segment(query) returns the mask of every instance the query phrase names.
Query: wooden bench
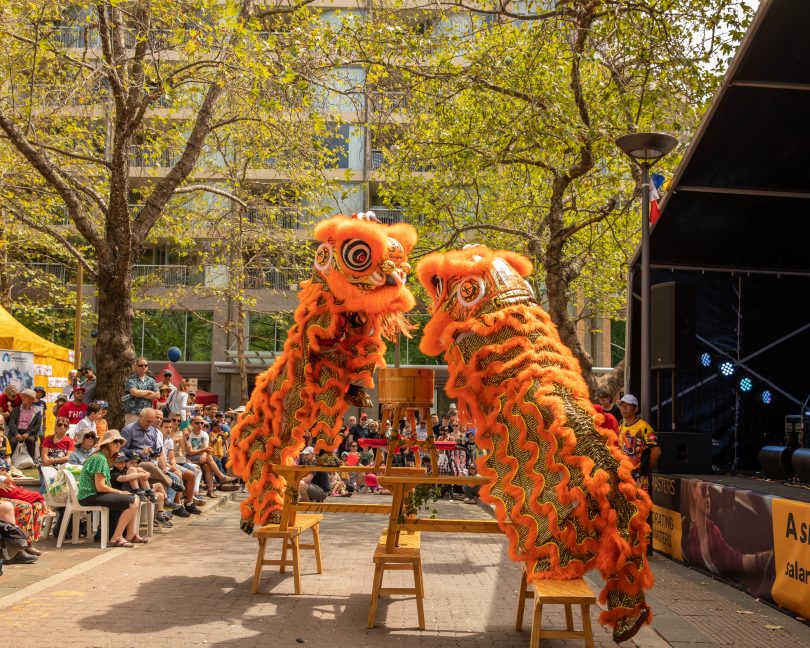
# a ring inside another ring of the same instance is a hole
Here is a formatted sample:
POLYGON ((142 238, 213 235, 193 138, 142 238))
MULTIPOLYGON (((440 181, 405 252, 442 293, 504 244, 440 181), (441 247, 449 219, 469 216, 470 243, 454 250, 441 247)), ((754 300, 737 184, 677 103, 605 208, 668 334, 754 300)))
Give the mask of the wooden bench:
POLYGON ((524 608, 526 599, 534 599, 530 648, 538 648, 542 638, 555 639, 583 639, 587 648, 594 648, 594 642, 590 617, 590 605, 596 603, 596 597, 588 585, 582 578, 571 580, 538 579, 531 582, 531 590, 527 586, 527 575, 524 568, 521 581, 516 623, 516 631, 522 631, 523 627, 524 608), (565 605, 566 630, 555 629, 541 630, 543 605, 560 604, 565 605), (580 604, 583 630, 574 630, 571 605, 580 604))
POLYGON ((279 565, 279 573, 284 573, 286 566, 292 565, 293 569, 295 594, 301 594, 300 563, 300 549, 312 549, 315 554, 317 573, 322 574, 322 568, 319 537, 319 525, 323 518, 322 514, 299 514, 292 525, 276 524, 270 524, 255 528, 252 534, 257 539, 259 544, 256 564, 252 584, 252 593, 258 593, 262 569, 266 565, 279 565), (265 552, 267 540, 273 538, 282 538, 281 558, 277 560, 265 560, 265 552), (309 528, 312 533, 312 544, 300 544, 300 535, 309 528), (292 549, 292 559, 287 558, 287 550, 292 549))
POLYGON ((424 590, 421 559, 420 534, 416 532, 408 534, 403 532, 399 534, 398 545, 391 549, 387 547, 387 534, 383 534, 380 539, 373 558, 375 569, 368 619, 368 628, 374 628, 379 597, 387 595, 414 595, 416 600, 419 629, 425 629, 424 606, 423 608, 424 590), (382 587, 384 572, 394 570, 412 570, 414 579, 414 587, 382 587))

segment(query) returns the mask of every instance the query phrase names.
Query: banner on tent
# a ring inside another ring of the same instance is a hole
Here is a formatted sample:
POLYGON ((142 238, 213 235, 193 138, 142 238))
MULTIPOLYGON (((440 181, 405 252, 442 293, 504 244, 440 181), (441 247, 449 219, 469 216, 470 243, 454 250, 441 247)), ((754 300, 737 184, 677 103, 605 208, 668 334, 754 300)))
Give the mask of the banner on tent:
POLYGON ((13 385, 20 391, 23 389, 32 387, 34 383, 34 353, 22 352, 11 350, 0 350, 0 391, 5 390, 9 385, 13 385))

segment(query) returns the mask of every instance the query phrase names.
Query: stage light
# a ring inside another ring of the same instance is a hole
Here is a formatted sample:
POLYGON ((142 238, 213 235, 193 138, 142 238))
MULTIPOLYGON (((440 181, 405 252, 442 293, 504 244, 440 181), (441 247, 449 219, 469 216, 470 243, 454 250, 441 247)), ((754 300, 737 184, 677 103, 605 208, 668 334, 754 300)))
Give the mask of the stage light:
POLYGON ((700 363, 703 367, 707 367, 711 366, 712 360, 711 355, 707 352, 701 354, 699 359, 700 363))
POLYGON ((732 376, 735 370, 735 367, 733 363, 729 361, 725 361, 719 365, 719 370, 724 377, 728 377, 732 376))
POLYGON ((770 405, 772 401, 772 393, 768 390, 764 390, 761 394, 761 399, 763 404, 768 405, 770 405))
POLYGON ((743 377, 739 383, 739 387, 742 392, 750 392, 753 386, 752 378, 747 377, 743 377))

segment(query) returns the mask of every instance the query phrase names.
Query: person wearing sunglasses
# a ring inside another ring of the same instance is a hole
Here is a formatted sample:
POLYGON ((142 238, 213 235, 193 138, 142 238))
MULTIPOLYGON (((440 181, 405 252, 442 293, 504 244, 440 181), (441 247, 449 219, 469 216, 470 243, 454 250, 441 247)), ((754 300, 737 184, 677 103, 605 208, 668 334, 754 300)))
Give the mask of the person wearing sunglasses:
POLYGON ((214 489, 214 475, 223 484, 231 483, 238 480, 226 476, 219 468, 213 458, 209 435, 207 431, 207 422, 199 415, 195 415, 191 422, 191 430, 187 439, 187 454, 190 461, 200 466, 203 471, 203 475, 207 488, 207 494, 210 499, 218 497, 214 489))
POLYGON ((70 455, 74 450, 75 446, 74 439, 67 435, 70 423, 68 418, 60 416, 55 423, 53 435, 45 438, 42 443, 41 452, 41 461, 43 466, 48 466, 55 467, 67 463, 70 455))
POLYGON ((148 363, 145 358, 141 357, 136 360, 134 373, 126 380, 126 392, 124 399, 125 425, 133 423, 138 420, 140 412, 146 408, 151 408, 152 402, 160 397, 157 381, 148 373, 148 363))
POLYGON ((111 547, 133 547, 135 543, 147 543, 138 533, 140 499, 132 494, 111 487, 111 467, 126 441, 117 430, 111 429, 106 432, 100 443, 99 451, 88 458, 83 465, 78 481, 77 496, 82 506, 102 506, 110 509, 110 526, 114 529, 110 539, 111 547))

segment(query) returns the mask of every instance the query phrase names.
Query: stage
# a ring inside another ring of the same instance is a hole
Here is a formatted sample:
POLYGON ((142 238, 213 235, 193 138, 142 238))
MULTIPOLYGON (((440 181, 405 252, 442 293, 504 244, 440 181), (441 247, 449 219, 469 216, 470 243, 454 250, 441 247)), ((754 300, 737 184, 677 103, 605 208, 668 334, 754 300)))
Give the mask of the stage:
POLYGON ((752 595, 774 603, 806 618, 810 616, 810 488, 745 475, 713 475, 654 474, 652 481, 653 515, 653 549, 689 565, 710 573, 747 591, 752 595))

